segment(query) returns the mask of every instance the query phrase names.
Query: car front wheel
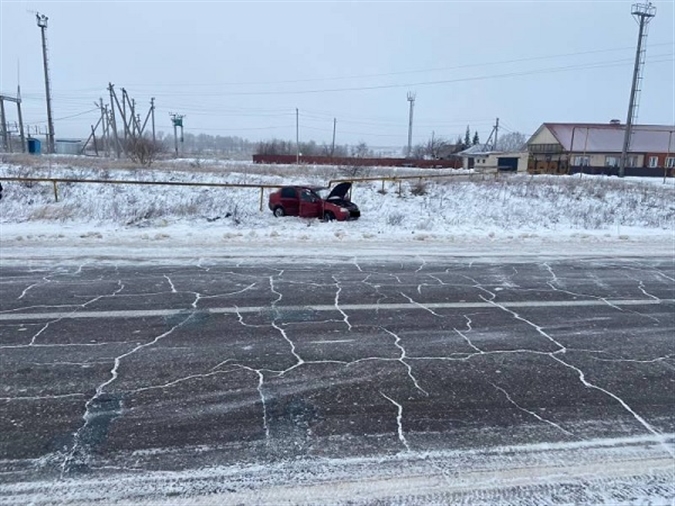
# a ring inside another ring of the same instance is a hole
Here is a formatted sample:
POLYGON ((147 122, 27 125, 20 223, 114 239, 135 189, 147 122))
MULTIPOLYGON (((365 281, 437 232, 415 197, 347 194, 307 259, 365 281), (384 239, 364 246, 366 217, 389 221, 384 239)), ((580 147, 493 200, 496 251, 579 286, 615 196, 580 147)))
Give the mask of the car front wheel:
POLYGON ((336 219, 334 213, 330 211, 326 211, 324 214, 324 221, 333 221, 336 219))
POLYGON ((281 206, 277 206, 274 210, 273 213, 275 217, 281 217, 285 216, 285 212, 283 208, 281 206))

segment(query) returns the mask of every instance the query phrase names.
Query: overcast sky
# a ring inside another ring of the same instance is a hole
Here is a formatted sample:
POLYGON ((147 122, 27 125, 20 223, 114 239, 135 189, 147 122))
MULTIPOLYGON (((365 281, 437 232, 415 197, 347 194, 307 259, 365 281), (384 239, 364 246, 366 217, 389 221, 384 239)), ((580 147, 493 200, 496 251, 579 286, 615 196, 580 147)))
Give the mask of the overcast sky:
MULTIPOLYGON (((19 74, 26 124, 46 126, 40 31, 33 12, 38 11, 50 18, 47 32, 56 137, 86 137, 98 117, 93 103, 101 97, 108 102, 107 83, 126 89, 145 116, 151 96, 156 98, 157 130, 172 132, 169 112, 185 114, 185 132, 239 136, 253 140, 272 138, 295 139, 295 112, 298 107, 301 140, 331 141, 333 118, 337 118, 337 143, 356 143, 362 140, 373 146, 404 146, 407 142, 408 110, 407 91, 415 91, 414 142, 423 142, 433 134, 453 140, 470 125, 485 141, 497 116, 505 132, 512 130, 530 134, 544 121, 605 122, 616 117, 625 122, 638 27, 631 15, 632 1, 440 1, 436 2, 352 1, 259 2, 107 1, 89 0, 85 2, 0 0, 0 93, 15 96, 19 74)), ((638 122, 675 125, 675 1, 654 1, 658 13, 649 26, 646 63, 638 122)), ((17 120, 14 104, 5 104, 9 121, 17 120)))

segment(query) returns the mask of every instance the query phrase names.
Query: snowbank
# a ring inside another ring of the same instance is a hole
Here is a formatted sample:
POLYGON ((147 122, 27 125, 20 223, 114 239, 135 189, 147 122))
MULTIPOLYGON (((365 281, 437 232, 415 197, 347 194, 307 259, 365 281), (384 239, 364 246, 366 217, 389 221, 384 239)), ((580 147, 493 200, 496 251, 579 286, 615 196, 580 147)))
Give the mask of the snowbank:
MULTIPOLYGON (((245 189, 60 183, 58 203, 51 184, 7 182, 0 205, 0 243, 3 262, 29 257, 106 256, 131 259, 190 258, 229 256, 288 256, 348 258, 356 254, 377 256, 397 254, 512 255, 544 254, 557 255, 591 254, 608 255, 672 254, 675 246, 675 181, 606 178, 598 176, 536 176, 516 175, 495 177, 491 175, 405 181, 401 184, 377 181, 355 183, 352 198, 361 208, 362 218, 350 223, 330 223, 291 217, 276 219, 266 207, 269 190, 265 190, 261 212, 259 188, 245 189)), ((328 179, 344 177, 348 169, 279 166, 265 167, 242 164, 221 165, 206 171, 202 166, 191 170, 165 169, 99 169, 55 164, 50 167, 0 166, 0 177, 49 177, 143 181, 223 182, 270 185, 303 184, 326 186, 328 179)), ((364 174, 373 177, 399 175, 397 171, 380 168, 364 174)), ((426 175, 438 172, 406 170, 406 174, 426 175)))

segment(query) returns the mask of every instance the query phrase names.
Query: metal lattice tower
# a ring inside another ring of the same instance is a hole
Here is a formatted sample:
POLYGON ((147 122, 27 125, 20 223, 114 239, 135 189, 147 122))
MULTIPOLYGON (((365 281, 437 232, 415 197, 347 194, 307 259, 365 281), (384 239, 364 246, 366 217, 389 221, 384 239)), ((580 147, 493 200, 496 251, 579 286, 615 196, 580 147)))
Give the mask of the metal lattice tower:
POLYGON ((409 109, 409 119, 408 138, 407 153, 407 157, 410 158, 412 154, 412 137, 413 115, 414 103, 417 95, 413 92, 408 92, 407 96, 407 100, 408 100, 410 104, 409 109))
POLYGON ((619 176, 623 177, 625 173, 626 160, 630 147, 632 132, 632 127, 637 118, 639 98, 642 86, 644 66, 646 58, 646 41, 648 34, 648 27, 649 23, 656 13, 656 8, 649 2, 646 4, 633 4, 631 12, 639 26, 638 38, 632 84, 623 143, 622 152, 620 160, 619 176))

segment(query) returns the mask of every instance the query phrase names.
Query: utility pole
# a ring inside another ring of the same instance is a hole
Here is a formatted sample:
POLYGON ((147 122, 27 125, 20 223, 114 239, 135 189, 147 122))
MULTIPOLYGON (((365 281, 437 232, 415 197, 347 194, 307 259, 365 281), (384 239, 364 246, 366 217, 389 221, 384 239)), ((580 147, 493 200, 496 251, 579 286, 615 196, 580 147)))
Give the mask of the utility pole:
MULTIPOLYGON (((151 106, 149 110, 141 127, 140 124, 141 122, 139 113, 137 121, 138 134, 139 138, 143 136, 149 119, 152 117, 152 139, 153 145, 156 141, 155 136, 154 110, 154 97, 152 97, 150 103, 151 106)), ((135 108, 135 101, 134 106, 135 108)))
POLYGON ((155 126, 155 107, 154 102, 155 98, 153 97, 152 97, 150 102, 151 106, 151 118, 152 124, 151 122, 152 128, 152 133, 153 145, 156 141, 155 126))
POLYGON ((99 103, 95 103, 100 110, 100 119, 102 127, 102 146, 104 151, 108 156, 107 139, 107 123, 105 115, 103 103, 103 98, 99 98, 99 103))
POLYGON ((417 95, 413 92, 408 92, 407 97, 409 104, 409 116, 408 137, 407 154, 407 158, 410 158, 412 153, 412 139, 413 117, 414 103, 417 95))
POLYGON ((498 149, 497 145, 498 141, 499 119, 500 118, 496 118, 496 122, 491 132, 484 145, 486 149, 494 151, 498 149), (492 140, 494 135, 494 141, 492 140))
POLYGON ((54 127, 52 115, 50 83, 48 65, 47 47, 46 38, 46 31, 48 23, 48 19, 47 16, 36 13, 37 23, 41 30, 42 47, 43 55, 43 61, 45 82, 47 113, 48 131, 47 137, 48 153, 54 153, 54 127))
POLYGON ((110 102, 110 124, 112 128, 116 155, 117 159, 120 159, 121 154, 119 138, 117 130, 115 111, 114 98, 114 93, 113 84, 109 82, 110 102))
POLYGON ((336 134, 336 118, 334 118, 333 127, 333 132, 331 150, 331 157, 335 156, 334 155, 335 148, 336 134))
MULTIPOLYGON (((121 88, 122 94, 122 108, 121 112, 123 120, 125 127, 124 131, 124 135, 125 147, 127 144, 128 135, 127 134, 128 130, 126 110, 126 100, 128 99, 127 94, 125 88, 121 88)), ((119 105, 118 103, 118 107, 119 109, 119 105)))
POLYGON ((8 130, 5 112, 4 103, 4 97, 0 97, 0 122, 2 137, 2 150, 5 152, 9 152, 8 130))
POLYGON ((627 155, 630 149, 633 122, 637 119, 638 98, 646 54, 646 49, 642 47, 646 42, 649 23, 656 13, 656 8, 649 2, 646 4, 633 4, 631 12, 634 18, 639 25, 638 39, 637 44, 631 91, 624 135, 624 140, 620 160, 619 173, 619 177, 624 177, 627 155))
POLYGON ((24 129, 23 119, 21 105, 21 99, 20 84, 17 87, 17 106, 19 125, 20 135, 22 148, 22 152, 27 152, 27 147, 25 134, 24 129))
POLYGON ((498 138, 499 122, 499 118, 496 118, 496 121, 494 129, 495 133, 494 148, 495 152, 498 148, 498 138))
POLYGON ((299 111, 297 107, 296 110, 296 164, 299 165, 299 111))

